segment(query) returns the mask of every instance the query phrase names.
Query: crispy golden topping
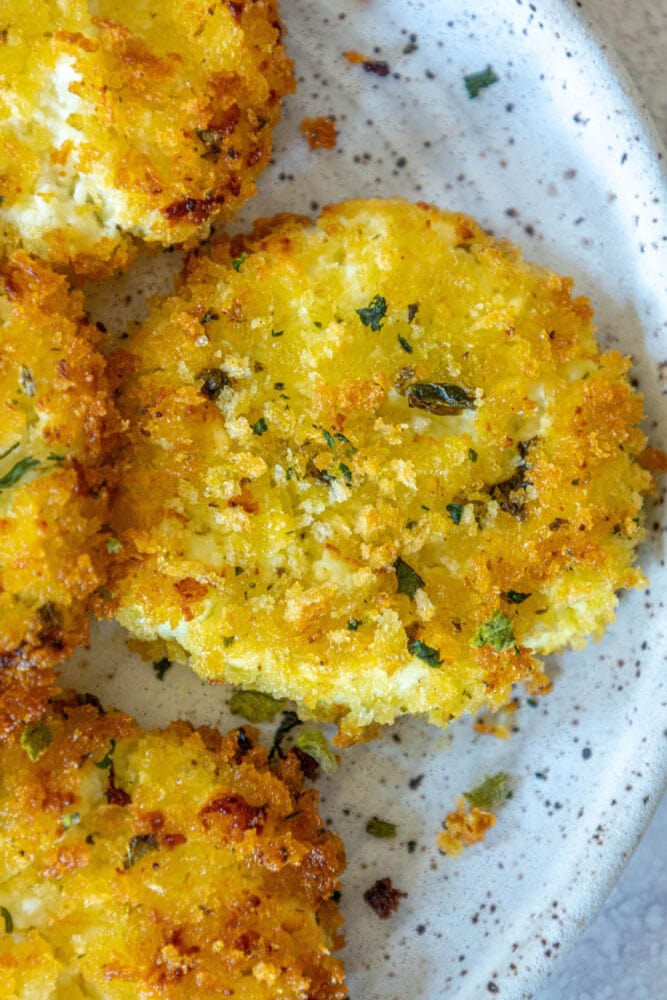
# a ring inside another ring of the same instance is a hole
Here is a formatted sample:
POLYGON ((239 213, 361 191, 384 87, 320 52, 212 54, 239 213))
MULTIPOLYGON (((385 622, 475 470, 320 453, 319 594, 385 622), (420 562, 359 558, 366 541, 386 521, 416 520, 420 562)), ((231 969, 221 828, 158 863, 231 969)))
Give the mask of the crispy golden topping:
POLYGON ((114 528, 123 545, 123 576, 115 582, 122 622, 142 641, 163 640, 171 657, 189 660, 201 675, 298 701, 302 715, 339 721, 344 742, 403 713, 423 713, 440 726, 464 712, 503 705, 516 681, 539 693, 550 687, 536 655, 583 643, 613 620, 617 590, 644 582, 633 562, 642 531, 642 495, 651 489, 652 477, 636 460, 644 451, 641 398, 626 380, 630 362, 615 351, 601 354, 595 342, 590 304, 571 295, 571 281, 524 262, 516 247, 490 239, 470 218, 390 199, 347 203, 326 209, 316 224, 287 217, 259 223, 253 235, 220 242, 209 253, 192 256, 180 292, 159 305, 117 362, 124 373, 119 404, 132 429, 114 528))
POLYGON ((255 179, 269 163, 273 128, 279 117, 282 96, 294 89, 293 69, 282 45, 282 29, 276 0, 212 4, 203 0, 174 0, 148 5, 116 0, 103 0, 93 5, 77 0, 61 5, 35 0, 27 17, 22 3, 9 0, 3 4, 3 40, 0 85, 0 240, 11 248, 19 245, 53 262, 97 278, 127 264, 133 253, 131 236, 163 244, 188 242, 192 245, 208 235, 213 221, 229 219, 255 191, 255 179))
POLYGON ((467 803, 464 797, 458 797, 457 802, 457 809, 449 813, 444 819, 444 829, 437 838, 437 847, 444 853, 451 857, 459 857, 466 848, 485 840, 487 831, 495 825, 496 819, 495 815, 490 811, 467 803))
POLYGON ((342 963, 331 955, 342 942, 336 902, 344 857, 341 841, 324 829, 317 813, 317 791, 304 786, 299 760, 292 754, 270 764, 265 750, 255 744, 255 732, 247 727, 222 738, 216 731, 175 722, 165 731, 146 732, 124 714, 103 710, 94 698, 61 693, 38 720, 0 746, 0 913, 10 916, 0 937, 0 977, 4 996, 81 1000, 92 995, 109 1000, 238 996, 254 1000, 344 1000, 342 963))

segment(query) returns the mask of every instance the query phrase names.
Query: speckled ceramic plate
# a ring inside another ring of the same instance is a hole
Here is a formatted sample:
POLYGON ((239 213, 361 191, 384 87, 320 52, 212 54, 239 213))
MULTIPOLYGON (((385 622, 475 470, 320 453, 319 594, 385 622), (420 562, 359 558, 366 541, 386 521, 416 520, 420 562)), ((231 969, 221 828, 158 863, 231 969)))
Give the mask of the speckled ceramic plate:
MULTIPOLYGON (((523 244, 528 257, 576 278, 576 288, 596 304, 601 342, 633 354, 649 414, 648 431, 657 445, 666 441, 663 377, 667 371, 664 188, 650 134, 610 64, 570 8, 561 3, 484 0, 284 0, 283 11, 301 84, 276 135, 275 162, 241 221, 286 210, 307 212, 344 197, 396 193, 471 212, 492 231, 523 244), (340 134, 335 150, 310 151, 299 131, 302 117, 334 116, 340 134), (470 99, 463 77, 491 66, 499 80, 470 99), (370 65, 349 62, 344 51, 362 52, 370 65)), ((550 660, 556 691, 538 705, 522 704, 510 742, 474 734, 468 719, 443 732, 416 721, 398 725, 381 741, 348 749, 336 777, 320 779, 324 813, 344 837, 350 858, 343 904, 347 916, 349 992, 357 1000, 433 1000, 437 998, 528 997, 540 977, 598 907, 638 839, 662 790, 665 773, 665 578, 661 505, 651 506, 648 513, 649 537, 640 554, 652 589, 622 596, 617 623, 598 646, 550 660), (442 819, 461 791, 500 769, 514 776, 515 792, 486 841, 455 861, 442 857, 434 846, 442 819), (381 922, 363 900, 363 891, 384 875, 408 895, 393 918, 381 922), (374 813, 398 824, 396 840, 376 841, 365 833, 365 822, 374 813)), ((174 716, 230 727, 225 688, 206 689, 186 668, 174 667, 161 683, 148 665, 128 654, 121 629, 108 625, 95 632, 92 647, 66 667, 67 679, 151 723, 165 723, 174 716)), ((146 257, 129 279, 98 291, 91 312, 115 329, 142 314, 146 292, 166 286, 174 256, 146 257)))

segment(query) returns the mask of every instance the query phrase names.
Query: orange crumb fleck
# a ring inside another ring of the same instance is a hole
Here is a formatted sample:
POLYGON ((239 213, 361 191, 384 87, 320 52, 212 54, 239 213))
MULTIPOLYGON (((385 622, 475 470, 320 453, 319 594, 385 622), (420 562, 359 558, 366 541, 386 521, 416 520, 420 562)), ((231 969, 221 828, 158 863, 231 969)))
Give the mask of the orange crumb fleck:
POLYGON ((325 117, 317 117, 315 118, 304 118, 301 122, 300 128, 304 136, 312 149, 332 149, 336 146, 337 132, 334 122, 330 119, 325 117))
POLYGON ((484 840, 487 831, 495 825, 496 819, 494 813, 472 806, 467 812, 467 803, 463 797, 458 797, 457 802, 457 809, 446 816, 444 822, 444 830, 438 837, 437 846, 443 853, 451 857, 458 857, 463 853, 464 849, 484 840))
POLYGON ((369 61, 368 57, 365 56, 359 52, 354 50, 348 50, 343 53, 345 57, 350 63, 355 64, 359 64, 364 63, 369 61))
POLYGON ((652 472, 663 472, 667 471, 667 454, 661 449, 647 447, 640 455, 638 460, 640 465, 645 469, 652 472))
POLYGON ((474 731, 484 735, 491 735, 497 738, 505 740, 510 739, 510 731, 506 726, 499 724, 492 724, 482 721, 476 721, 473 725, 474 731))

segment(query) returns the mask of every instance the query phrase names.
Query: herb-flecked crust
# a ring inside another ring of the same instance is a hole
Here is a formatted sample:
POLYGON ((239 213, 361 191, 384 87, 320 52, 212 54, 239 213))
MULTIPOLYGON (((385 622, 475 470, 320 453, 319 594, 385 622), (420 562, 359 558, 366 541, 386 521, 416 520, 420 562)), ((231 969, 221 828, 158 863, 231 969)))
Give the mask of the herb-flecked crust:
POLYGON ((131 446, 121 462, 125 486, 115 511, 116 533, 123 539, 124 574, 116 583, 122 622, 144 641, 164 640, 169 656, 188 660, 201 675, 297 700, 300 715, 338 721, 343 742, 404 713, 423 714, 440 726, 466 711, 502 704, 515 682, 524 681, 534 693, 549 687, 538 656, 599 637, 613 619, 618 589, 643 584, 642 573, 632 566, 642 531, 642 496, 652 488, 652 478, 637 461, 643 451, 642 400, 627 381, 628 358, 597 348, 589 301, 571 296, 572 281, 525 262, 516 246, 492 240, 468 217, 396 199, 329 206, 316 223, 287 216, 259 223, 252 235, 223 242, 191 258, 180 291, 157 307, 117 362, 123 372, 119 404, 131 427, 131 446), (211 371, 218 372, 215 395, 208 390, 211 371))
POLYGON ((282 43, 282 27, 276 0, 211 3, 206 0, 165 0, 150 4, 118 0, 102 0, 92 6, 83 0, 60 4, 36 0, 25 17, 25 4, 12 0, 0 2, 0 54, 0 241, 10 250, 19 245, 59 266, 67 266, 90 277, 102 277, 128 264, 134 254, 133 237, 164 245, 198 242, 209 234, 212 223, 228 220, 255 191, 255 180, 268 164, 283 96, 294 89, 292 66, 282 43))
POLYGON ((94 995, 105 1000, 185 1000, 233 996, 243 1000, 342 1000, 347 997, 341 962, 331 953, 342 944, 337 906, 344 856, 341 841, 324 828, 317 812, 317 791, 304 785, 299 761, 293 753, 270 763, 251 728, 222 737, 214 730, 176 722, 164 730, 144 731, 130 717, 68 693, 59 693, 29 729, 0 744, 0 903, 10 915, 14 931, 0 935, 0 976, 4 996, 80 1000, 94 995))

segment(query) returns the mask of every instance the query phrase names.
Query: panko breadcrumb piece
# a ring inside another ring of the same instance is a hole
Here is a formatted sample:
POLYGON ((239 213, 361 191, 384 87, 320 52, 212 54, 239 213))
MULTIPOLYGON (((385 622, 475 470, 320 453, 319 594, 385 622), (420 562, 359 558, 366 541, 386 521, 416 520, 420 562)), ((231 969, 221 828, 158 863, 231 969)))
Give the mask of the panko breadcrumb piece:
POLYGON ((52 700, 42 717, 0 745, 0 979, 3 997, 78 1000, 93 996, 106 1000, 185 1000, 232 996, 245 1000, 342 1000, 347 996, 341 961, 331 954, 342 942, 337 904, 344 856, 341 840, 324 828, 317 812, 317 791, 305 786, 298 759, 292 754, 271 761, 249 726, 222 738, 216 731, 179 722, 162 731, 146 731, 123 713, 103 710, 95 698, 65 692, 52 700))
POLYGON ((200 675, 296 700, 301 716, 338 721, 342 743, 408 712, 445 726, 453 717, 505 704, 515 682, 524 681, 532 693, 550 687, 537 657, 599 636, 614 617, 617 590, 645 582, 633 564, 642 529, 642 495, 652 490, 652 477, 636 460, 645 447, 641 399, 628 382, 629 361, 616 351, 599 353, 588 300, 571 296, 572 282, 524 261, 517 247, 491 239, 468 217, 398 200, 371 200, 328 207, 316 223, 282 216, 191 259, 180 291, 157 306, 117 361, 123 378, 118 403, 130 425, 130 446, 120 462, 123 484, 114 513, 114 528, 123 545, 121 576, 114 581, 120 620, 140 641, 162 640, 168 656, 189 661, 200 675))
POLYGON ((100 332, 84 319, 82 294, 70 291, 65 279, 20 251, 0 266, 0 684, 0 732, 14 717, 12 692, 26 686, 49 687, 52 677, 24 680, 22 671, 31 664, 45 668, 66 658, 76 645, 88 641, 87 607, 92 603, 103 605, 109 549, 109 453, 116 447, 121 424, 111 401, 100 332))
POLYGON ((282 97, 295 89, 291 63, 284 50, 277 0, 212 4, 205 0, 164 0, 154 3, 102 0, 92 5, 81 0, 60 4, 34 0, 26 17, 25 4, 12 0, 0 2, 2 33, 0 72, 0 242, 10 249, 20 246, 52 262, 92 277, 102 277, 126 265, 134 254, 132 236, 157 244, 196 243, 208 236, 213 222, 228 220, 255 191, 255 180, 270 162, 273 129, 279 118, 282 97))
POLYGON ((496 816, 492 811, 468 805, 462 795, 457 800, 457 809, 449 813, 444 820, 444 829, 437 838, 437 845, 440 851, 451 857, 459 857, 465 849, 485 840, 486 834, 496 823, 496 816))

